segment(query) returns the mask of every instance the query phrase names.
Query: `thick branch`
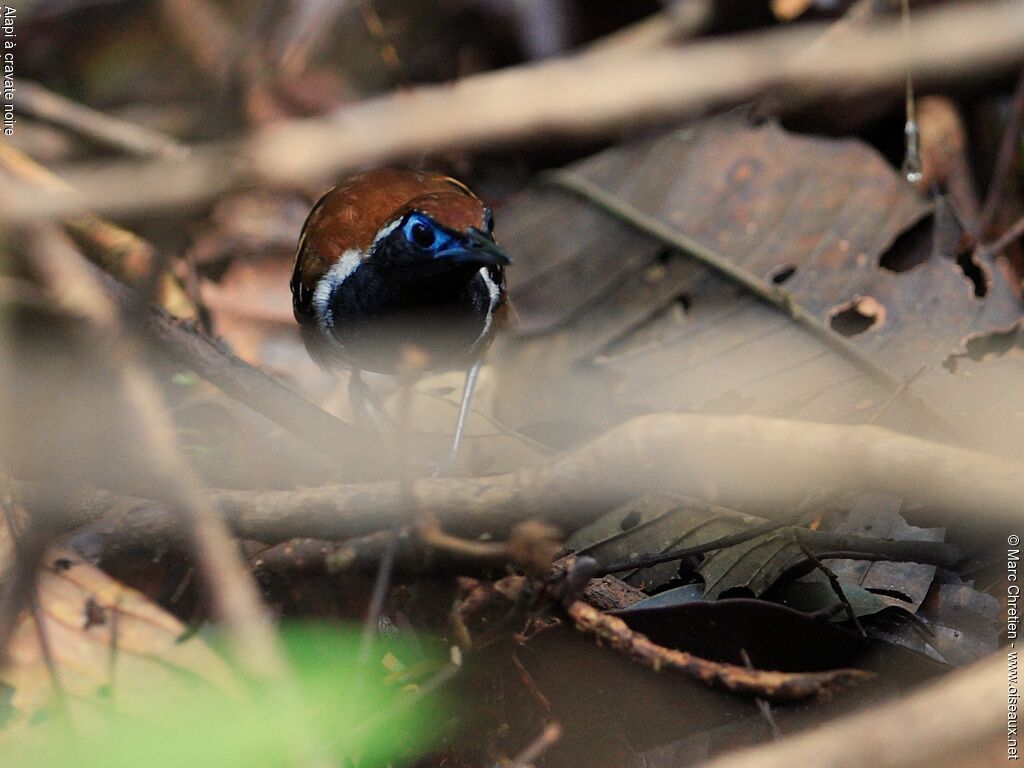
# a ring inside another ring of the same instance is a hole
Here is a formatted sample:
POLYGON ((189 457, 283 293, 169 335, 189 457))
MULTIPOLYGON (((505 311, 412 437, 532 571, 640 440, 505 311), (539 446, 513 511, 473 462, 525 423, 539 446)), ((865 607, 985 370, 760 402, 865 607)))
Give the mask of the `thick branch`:
MULTIPOLYGON (((1024 489, 1024 465, 1007 459, 911 437, 878 427, 811 423, 763 417, 657 414, 634 419, 544 466, 483 478, 420 479, 415 494, 421 507, 433 511, 445 531, 467 537, 488 533, 502 535, 524 519, 541 518, 571 530, 627 499, 647 493, 673 493, 695 496, 713 495, 732 506, 773 519, 786 518, 805 495, 826 485, 838 492, 871 489, 913 499, 961 518, 970 516, 999 525, 1018 525, 1024 489)), ((394 482, 328 486, 292 491, 215 491, 214 502, 240 535, 269 542, 298 538, 345 539, 387 528, 404 509, 394 482)), ((152 541, 173 531, 173 521, 157 506, 126 517, 121 535, 152 541)))

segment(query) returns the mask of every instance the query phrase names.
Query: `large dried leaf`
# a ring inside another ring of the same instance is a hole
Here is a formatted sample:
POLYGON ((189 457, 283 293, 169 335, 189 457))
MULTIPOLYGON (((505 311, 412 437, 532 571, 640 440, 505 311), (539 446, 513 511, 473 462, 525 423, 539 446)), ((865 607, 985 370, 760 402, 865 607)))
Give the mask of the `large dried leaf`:
POLYGON ((548 409, 535 418, 552 418, 558 410, 598 421, 614 419, 609 403, 614 388, 620 410, 711 410, 775 414, 817 420, 862 422, 872 419, 897 428, 922 432, 981 432, 984 446, 1005 450, 1024 445, 1024 429, 1006 430, 1007 422, 1024 426, 1024 388, 1012 386, 1021 371, 1020 307, 1002 276, 994 275, 986 296, 980 297, 953 257, 959 233, 944 207, 930 220, 928 204, 872 149, 857 141, 796 136, 770 124, 751 128, 735 120, 718 119, 635 146, 610 150, 575 166, 574 171, 632 206, 705 245, 770 286, 780 283, 813 317, 843 333, 872 362, 870 367, 842 355, 781 312, 681 256, 667 255, 665 246, 566 191, 548 187, 520 198, 501 212, 501 234, 518 257, 511 291, 523 320, 517 360, 528 360, 536 375, 517 392, 510 386, 508 409, 514 424, 529 418, 530 409, 548 409), (607 375, 604 387, 590 393, 558 367, 596 362, 607 375), (973 385, 980 369, 997 359, 1010 369, 981 398, 973 385), (925 369, 909 389, 911 397, 889 402, 897 381, 916 374, 925 369), (566 383, 561 398, 540 395, 556 376, 566 383), (926 420, 912 398, 921 397, 933 410, 926 420), (885 382, 867 368, 880 366, 891 374, 885 382))
MULTIPOLYGON (((610 150, 576 165, 573 170, 647 213, 652 214, 727 257, 746 264, 755 275, 768 276, 782 266, 806 264, 827 272, 838 272, 849 257, 866 262, 877 259, 896 237, 927 214, 927 204, 898 179, 879 154, 858 142, 796 137, 772 125, 752 129, 734 119, 717 119, 637 145, 610 150)), ((502 210, 502 238, 515 245, 516 268, 509 273, 523 333, 547 332, 578 316, 600 298, 606 322, 628 328, 615 318, 619 305, 608 308, 608 296, 625 288, 621 280, 649 265, 665 246, 564 192, 550 189, 519 199, 502 210)), ((681 270, 673 281, 684 288, 695 284, 700 269, 681 270)), ((597 351, 583 347, 578 356, 597 351)))

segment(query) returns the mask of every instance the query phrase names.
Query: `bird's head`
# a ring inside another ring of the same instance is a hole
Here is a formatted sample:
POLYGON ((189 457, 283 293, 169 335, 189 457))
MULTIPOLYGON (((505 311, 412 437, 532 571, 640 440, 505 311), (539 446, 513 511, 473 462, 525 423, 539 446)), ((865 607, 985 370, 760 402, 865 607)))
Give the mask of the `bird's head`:
POLYGON ((291 284, 295 314, 300 323, 321 323, 334 290, 363 265, 372 265, 380 279, 407 286, 449 276, 456 282, 470 280, 482 269, 488 270, 488 279, 503 290, 503 268, 511 260, 495 243, 491 210, 461 182, 440 174, 383 169, 354 176, 328 191, 311 210, 300 237, 291 284))
POLYGON ((460 193, 434 193, 414 198, 393 214, 378 231, 368 253, 368 259, 399 279, 414 280, 451 271, 475 271, 483 267, 502 267, 512 262, 507 254, 495 244, 493 233, 493 219, 490 209, 485 207, 476 199, 460 193))

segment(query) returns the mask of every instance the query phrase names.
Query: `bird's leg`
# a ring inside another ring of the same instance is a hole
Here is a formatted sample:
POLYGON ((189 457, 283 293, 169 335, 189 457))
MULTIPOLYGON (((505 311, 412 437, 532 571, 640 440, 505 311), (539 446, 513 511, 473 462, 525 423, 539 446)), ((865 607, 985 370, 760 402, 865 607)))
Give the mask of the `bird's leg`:
POLYGON ((476 360, 467 371, 465 382, 459 408, 458 418, 451 446, 445 459, 437 468, 434 473, 435 477, 441 476, 458 464, 459 453, 467 421, 472 398, 482 364, 482 360, 476 360))

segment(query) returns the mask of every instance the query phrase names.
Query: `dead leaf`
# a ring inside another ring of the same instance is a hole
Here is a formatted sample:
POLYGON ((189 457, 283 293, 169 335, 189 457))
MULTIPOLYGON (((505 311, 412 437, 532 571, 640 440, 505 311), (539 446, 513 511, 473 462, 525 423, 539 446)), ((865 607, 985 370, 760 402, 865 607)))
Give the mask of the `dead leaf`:
MULTIPOLYGON (((605 564, 633 559, 644 554, 657 554, 677 549, 701 545, 738 532, 765 521, 712 505, 670 497, 652 495, 643 497, 623 505, 576 532, 565 545, 579 554, 585 554, 605 564)), ((649 590, 659 588, 676 576, 680 562, 674 561, 618 574, 626 583, 649 590)))
POLYGON ((1016 346, 997 360, 1011 360, 1016 373, 998 381, 981 398, 966 364, 953 372, 941 366, 951 355, 960 354, 974 336, 1013 326, 1022 310, 1005 280, 955 256, 961 232, 942 204, 929 219, 929 205, 871 148, 859 142, 795 135, 771 124, 752 128, 734 119, 715 119, 636 145, 609 150, 572 167, 572 171, 709 248, 771 286, 780 286, 824 325, 852 306, 854 322, 837 327, 874 365, 888 371, 888 384, 796 325, 786 315, 575 196, 551 187, 525 193, 500 211, 501 235, 517 256, 510 290, 522 320, 520 340, 513 346, 501 413, 512 425, 568 414, 581 421, 604 424, 630 412, 716 409, 727 394, 736 411, 829 421, 875 421, 897 429, 927 434, 968 432, 985 448, 1006 451, 1024 449, 1024 429, 1007 430, 1008 423, 1024 426, 1024 390, 1015 386, 1024 356, 1016 346), (925 368, 906 396, 892 401, 894 382, 914 375, 925 368), (915 397, 930 406, 927 416, 915 397))
MULTIPOLYGON (((887 603, 915 613, 928 593, 937 569, 934 565, 906 562, 869 562, 861 560, 825 560, 825 564, 843 581, 858 585, 874 593, 887 603)), ((863 494, 854 501, 850 515, 837 526, 834 532, 858 535, 862 537, 906 541, 945 541, 945 530, 940 528, 923 529, 909 525, 898 513, 902 502, 898 498, 880 494, 863 494)), ((828 581, 824 574, 814 573, 805 578, 814 581, 828 581)))
POLYGON ((791 531, 785 530, 779 532, 766 534, 737 545, 713 552, 704 561, 698 571, 705 579, 705 598, 714 600, 731 590, 739 588, 747 589, 755 596, 759 596, 768 590, 780 577, 805 558, 791 531))
POLYGON ((877 625, 869 627, 870 636, 911 649, 942 663, 958 666, 969 664, 995 651, 999 644, 1000 603, 995 597, 979 591, 968 584, 960 583, 955 576, 950 583, 934 583, 917 615, 927 628, 926 632, 911 624, 892 627, 877 625))
MULTIPOLYGON (((69 551, 54 548, 47 557, 38 579, 39 604, 44 621, 45 636, 72 723, 80 724, 99 713, 117 712, 132 716, 145 711, 155 692, 167 700, 185 700, 205 685, 231 693, 237 686, 226 662, 197 637, 181 642, 187 627, 136 591, 126 588, 69 551)), ((55 690, 41 646, 34 619, 27 613, 20 618, 10 641, 8 663, 0 672, 0 681, 14 689, 10 704, 16 713, 4 733, 8 734, 47 711, 54 703, 55 690)))

